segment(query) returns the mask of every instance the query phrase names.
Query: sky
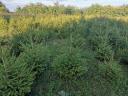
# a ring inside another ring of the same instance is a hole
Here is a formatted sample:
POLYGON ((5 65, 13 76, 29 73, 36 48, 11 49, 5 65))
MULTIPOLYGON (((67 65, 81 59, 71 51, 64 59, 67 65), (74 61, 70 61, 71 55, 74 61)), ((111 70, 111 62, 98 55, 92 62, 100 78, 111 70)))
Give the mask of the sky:
POLYGON ((57 1, 61 2, 60 3, 60 4, 64 4, 65 6, 70 5, 75 6, 80 8, 87 7, 91 6, 93 4, 108 5, 118 6, 123 5, 128 5, 128 0, 0 0, 1 2, 5 4, 7 8, 11 11, 16 11, 14 10, 18 7, 22 7, 31 3, 42 3, 46 5, 52 5, 57 1))

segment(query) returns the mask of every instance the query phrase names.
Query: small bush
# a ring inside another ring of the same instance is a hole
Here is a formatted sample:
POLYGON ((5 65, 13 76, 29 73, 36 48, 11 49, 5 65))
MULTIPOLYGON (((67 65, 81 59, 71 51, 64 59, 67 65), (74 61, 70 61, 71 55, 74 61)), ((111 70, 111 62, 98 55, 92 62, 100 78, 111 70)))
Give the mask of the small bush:
POLYGON ((2 58, 2 62, 0 62, 0 78, 1 76, 0 81, 0 95, 3 96, 25 96, 25 94, 31 91, 31 87, 35 78, 35 73, 34 73, 30 70, 31 69, 27 67, 27 64, 19 61, 14 57, 12 55, 12 57, 8 55, 6 55, 10 53, 7 51, 2 50, 1 53, 2 54, 3 54, 1 58, 2 58))
POLYGON ((51 48, 47 47, 45 47, 41 44, 37 45, 31 46, 26 47, 24 52, 18 57, 19 61, 20 59, 21 61, 26 63, 26 65, 39 75, 39 74, 48 69, 49 69, 49 68, 51 65, 54 54, 53 50, 51 48))
POLYGON ((86 73, 88 70, 88 64, 87 59, 83 56, 84 55, 79 52, 82 52, 78 49, 76 49, 72 48, 70 52, 70 48, 68 49, 69 48, 63 50, 63 53, 62 53, 56 57, 53 63, 53 67, 55 71, 58 75, 59 76, 61 77, 59 78, 68 79, 66 80, 71 79, 76 79, 85 74, 86 74, 86 73))
POLYGON ((100 61, 112 61, 113 59, 114 52, 112 50, 111 46, 106 44, 107 43, 101 44, 103 43, 100 43, 95 50, 96 54, 96 58, 100 61))

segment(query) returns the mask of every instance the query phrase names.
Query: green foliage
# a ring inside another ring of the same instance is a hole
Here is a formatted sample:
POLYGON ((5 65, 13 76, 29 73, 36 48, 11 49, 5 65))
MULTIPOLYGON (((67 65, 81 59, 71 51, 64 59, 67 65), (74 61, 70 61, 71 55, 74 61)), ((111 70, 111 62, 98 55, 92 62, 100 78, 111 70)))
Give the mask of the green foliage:
POLYGON ((97 16, 101 15, 102 16, 127 16, 128 14, 128 8, 127 4, 126 6, 115 7, 111 6, 102 6, 97 4, 90 6, 92 7, 87 8, 79 9, 75 7, 71 6, 66 6, 58 4, 60 3, 55 3, 54 6, 47 6, 39 3, 37 4, 31 4, 26 6, 22 8, 18 7, 20 8, 17 8, 16 12, 18 13, 22 13, 37 14, 69 14, 67 15, 78 14, 93 15, 97 16))
POLYGON ((95 15, 108 16, 127 16, 128 14, 128 6, 126 5, 127 6, 114 7, 109 5, 107 6, 103 6, 96 4, 97 5, 92 5, 92 6, 86 9, 83 9, 84 13, 84 14, 89 15, 95 15))
POLYGON ((90 96, 94 95, 97 96, 114 96, 118 95, 116 93, 117 89, 121 88, 119 86, 123 81, 124 83, 122 70, 120 66, 121 65, 117 65, 119 64, 115 62, 112 62, 108 63, 100 63, 91 65, 91 66, 88 72, 87 78, 85 80, 83 84, 85 84, 85 86, 81 85, 83 86, 83 92, 82 90, 81 94, 84 94, 79 96, 85 96, 85 95, 90 96))
MULTIPOLYGON (((83 17, 75 20, 76 16, 71 19, 71 17, 64 17, 68 21, 63 21, 62 17, 56 17, 51 17, 48 22, 48 17, 44 17, 43 21, 39 21, 36 17, 32 24, 26 26, 26 30, 20 32, 22 33, 17 33, 12 37, 11 44, 11 55, 15 55, 15 57, 10 55, 9 59, 14 58, 14 66, 19 63, 26 67, 25 72, 30 73, 34 76, 37 76, 31 88, 31 94, 42 96, 42 94, 45 96, 60 94, 63 92, 64 94, 68 94, 76 96, 86 96, 84 95, 90 96, 94 95, 99 96, 111 96, 119 94, 123 94, 124 96, 127 92, 127 78, 124 74, 124 68, 114 61, 119 62, 123 64, 127 64, 127 31, 123 28, 128 29, 124 22, 119 22, 111 19, 105 18, 96 18, 89 20, 85 20, 83 17), (51 23, 54 21, 57 23, 51 23), (122 89, 123 93, 120 93, 122 89), (124 80, 121 78, 125 78, 124 80)), ((29 91, 22 90, 22 93, 28 93, 29 91)), ((20 22, 17 19, 16 22, 20 22)), ((32 21, 30 20, 29 24, 32 21)), ((11 91, 14 93, 16 92, 11 91)), ((27 17, 28 22, 29 21, 27 17)), ((11 69, 14 70, 16 69, 11 69)))
POLYGON ((17 8, 17 13, 22 13, 37 14, 42 14, 40 13, 47 14, 74 14, 79 13, 79 9, 76 8, 72 6, 68 6, 66 7, 63 5, 58 4, 60 3, 55 3, 54 6, 47 6, 39 3, 37 4, 31 4, 22 8, 17 8))
POLYGON ((2 36, 9 35, 8 32, 8 24, 6 20, 2 17, 0 17, 0 38, 2 36))
POLYGON ((127 77, 125 77, 124 72, 125 74, 125 70, 121 68, 123 67, 117 63, 119 62, 109 62, 111 63, 104 64, 100 64, 99 67, 99 73, 101 74, 102 78, 106 78, 104 79, 108 81, 105 81, 111 84, 109 85, 112 91, 114 92, 115 96, 120 96, 124 95, 125 96, 126 95, 128 91, 127 90, 127 83, 126 85, 127 81, 127 77))
POLYGON ((111 61, 113 58, 113 52, 111 46, 106 44, 107 43, 102 43, 104 44, 99 44, 95 50, 96 54, 96 58, 101 61, 111 61))
POLYGON ((49 67, 51 66, 52 59, 54 55, 53 53, 54 53, 52 49, 48 47, 44 47, 43 45, 32 45, 34 46, 27 45, 29 46, 25 48, 25 50, 18 58, 21 62, 25 62, 28 67, 34 72, 36 72, 37 75, 39 75, 46 70, 50 68, 49 67))
POLYGON ((62 53, 62 54, 57 56, 54 61, 53 63, 53 67, 55 71, 58 75, 59 76, 61 77, 59 78, 68 79, 66 80, 71 79, 75 79, 80 77, 80 76, 85 74, 86 72, 87 70, 88 72, 88 64, 86 58, 84 58, 83 59, 82 54, 79 53, 79 49, 73 49, 72 51, 72 48, 70 53, 70 47, 69 50, 68 48, 69 52, 67 50, 62 53))
POLYGON ((11 56, 9 56, 9 53, 6 48, 6 51, 5 49, 1 49, 0 52, 1 56, 0 59, 1 57, 0 68, 0 86, 1 84, 0 89, 0 95, 3 96, 25 96, 26 93, 30 92, 32 84, 33 84, 34 79, 35 75, 34 77, 34 73, 31 72, 31 69, 28 68, 26 63, 21 62, 16 59, 15 57, 11 56))
POLYGON ((56 3, 55 6, 46 6, 41 4, 31 5, 26 6, 21 9, 17 9, 17 13, 26 13, 31 15, 29 16, 11 16, 7 19, 0 17, 0 46, 3 50, 0 50, 0 96, 27 96, 30 94, 34 96, 61 96, 65 95, 72 96, 127 96, 128 92, 128 75, 127 71, 128 65, 128 28, 127 17, 123 18, 113 17, 108 16, 127 16, 127 6, 116 7, 95 5, 87 9, 86 11, 82 10, 84 14, 81 15, 82 11, 71 6, 66 7, 56 3), (104 15, 107 17, 96 17, 94 16, 104 15), (91 17, 90 15, 96 15, 91 17))
POLYGON ((99 64, 98 68, 99 67, 99 72, 104 78, 108 79, 108 81, 110 81, 110 82, 117 82, 118 83, 121 78, 122 78, 122 73, 123 73, 122 69, 121 69, 120 65, 117 62, 110 62, 110 63, 107 63, 107 64, 105 63, 105 64, 99 64), (110 80, 111 80, 111 81, 110 80), (118 82, 117 82, 118 81, 118 82))

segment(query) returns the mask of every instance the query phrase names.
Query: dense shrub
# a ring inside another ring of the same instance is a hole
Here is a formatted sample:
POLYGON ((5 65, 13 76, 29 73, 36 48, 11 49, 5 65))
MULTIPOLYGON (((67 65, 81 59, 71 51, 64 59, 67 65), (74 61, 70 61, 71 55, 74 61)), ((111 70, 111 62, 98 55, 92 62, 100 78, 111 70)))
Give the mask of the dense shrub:
POLYGON ((62 54, 57 56, 54 61, 53 63, 53 67, 55 71, 58 75, 59 76, 61 77, 59 78, 66 79, 74 79, 78 78, 83 75, 87 73, 85 72, 88 71, 88 64, 86 58, 82 57, 82 54, 79 53, 79 49, 71 49, 69 47, 68 51, 69 50, 69 53, 67 50, 62 53, 62 54), (71 51, 70 53, 70 49, 71 51))
POLYGON ((8 24, 6 20, 2 17, 0 17, 0 38, 1 36, 5 36, 9 35, 8 33, 8 29, 7 31, 8 27, 8 24))
POLYGON ((34 73, 35 71, 37 75, 39 75, 43 72, 49 69, 51 65, 53 59, 54 53, 55 51, 52 49, 46 46, 46 47, 41 44, 39 45, 32 45, 34 46, 28 45, 28 47, 26 47, 24 52, 21 54, 20 55, 18 58, 21 62, 25 62, 28 68, 29 67, 34 73))
POLYGON ((31 91, 31 87, 33 83, 35 77, 34 72, 33 74, 31 70, 28 66, 27 68, 27 64, 22 62, 18 61, 15 57, 7 55, 10 53, 4 49, 1 50, 0 51, 1 57, 0 57, 2 62, 0 62, 0 86, 1 84, 0 89, 0 95, 3 96, 25 96, 25 94, 31 91))
MULTIPOLYGON (((121 89, 121 91, 123 87, 118 87, 125 82, 127 82, 123 79, 124 73, 122 72, 124 72, 121 67, 117 62, 111 62, 109 63, 99 63, 98 65, 98 70, 96 65, 96 70, 94 70, 95 68, 94 68, 92 69, 94 73, 93 72, 93 76, 91 79, 90 76, 87 81, 89 83, 88 88, 90 89, 86 92, 91 95, 88 96, 94 95, 99 96, 103 96, 103 95, 107 96, 111 96, 115 95, 116 96, 118 94, 119 94, 121 93, 116 91, 121 89)), ((124 93, 124 94, 125 95, 127 93, 124 93)), ((90 75, 91 75, 90 73, 89 77, 90 75)), ((128 91, 124 91, 126 92, 128 91)))
POLYGON ((31 46, 35 44, 39 44, 48 45, 48 43, 52 41, 54 37, 55 38, 56 37, 54 33, 48 32, 43 32, 43 30, 34 30, 36 31, 32 30, 30 30, 24 33, 21 33, 17 35, 14 36, 11 42, 12 44, 12 51, 11 49, 12 53, 13 54, 17 56, 22 52, 24 51, 23 45, 24 46, 29 45, 31 45, 31 46))
POLYGON ((113 60, 113 54, 114 54, 112 50, 111 46, 105 43, 100 43, 102 44, 99 44, 95 50, 96 54, 96 58, 100 61, 109 61, 113 60))

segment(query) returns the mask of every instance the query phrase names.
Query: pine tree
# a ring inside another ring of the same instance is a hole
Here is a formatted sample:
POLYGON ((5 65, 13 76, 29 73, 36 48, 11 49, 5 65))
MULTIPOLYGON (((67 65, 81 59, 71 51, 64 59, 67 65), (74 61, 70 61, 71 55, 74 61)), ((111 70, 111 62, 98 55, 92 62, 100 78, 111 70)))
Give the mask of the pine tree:
POLYGON ((26 63, 21 62, 16 60, 16 58, 12 56, 12 57, 7 53, 10 53, 6 50, 1 49, 0 51, 1 51, 0 53, 2 54, 0 58, 1 58, 0 67, 0 78, 1 76, 0 81, 0 96, 23 96, 27 93, 30 92, 31 88, 32 83, 33 85, 34 76, 34 72, 33 74, 29 68, 28 69, 26 63))

